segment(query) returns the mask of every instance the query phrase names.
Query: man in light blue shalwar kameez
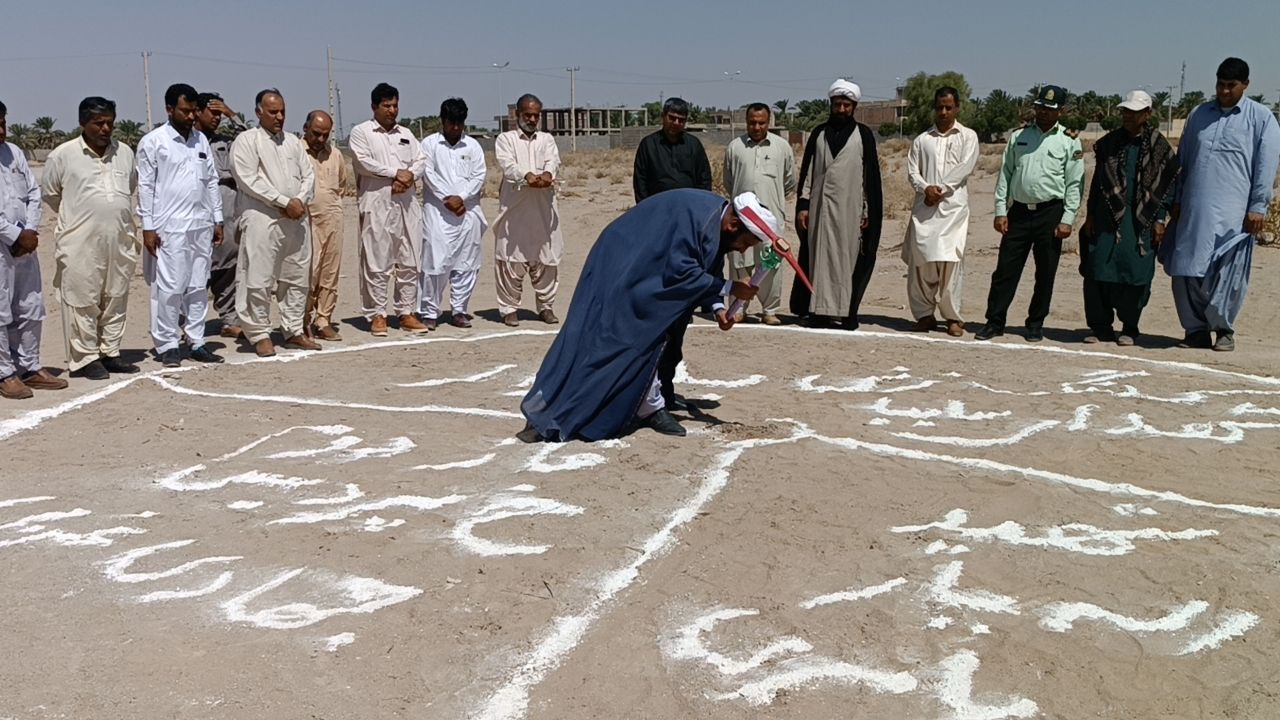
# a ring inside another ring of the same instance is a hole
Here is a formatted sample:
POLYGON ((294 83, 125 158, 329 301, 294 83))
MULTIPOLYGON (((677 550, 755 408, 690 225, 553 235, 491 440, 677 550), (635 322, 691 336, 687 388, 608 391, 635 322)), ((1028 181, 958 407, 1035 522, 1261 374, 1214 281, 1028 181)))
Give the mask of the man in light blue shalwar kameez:
POLYGON ((1197 107, 1188 119, 1178 150, 1182 169, 1173 205, 1174 226, 1160 249, 1160 259, 1172 282, 1175 305, 1186 336, 1181 346, 1229 351, 1235 349, 1234 326, 1245 299, 1255 236, 1263 227, 1280 159, 1280 126, 1268 108, 1243 96, 1249 84, 1249 67, 1242 59, 1228 58, 1217 69, 1216 98, 1197 107))

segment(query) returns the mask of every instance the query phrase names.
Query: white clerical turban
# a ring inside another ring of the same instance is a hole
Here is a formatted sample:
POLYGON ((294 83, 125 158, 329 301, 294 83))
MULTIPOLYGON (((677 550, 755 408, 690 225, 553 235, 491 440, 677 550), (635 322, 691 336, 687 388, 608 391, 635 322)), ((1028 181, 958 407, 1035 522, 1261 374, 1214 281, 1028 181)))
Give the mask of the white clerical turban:
POLYGON ((776 236, 780 228, 776 216, 761 204, 755 193, 751 192, 745 192, 733 198, 733 205, 740 219, 750 232, 765 243, 771 243, 771 236, 776 236), (744 209, 751 212, 744 213, 744 209))
POLYGON ((842 79, 837 79, 830 87, 828 93, 828 97, 833 98, 837 96, 844 96, 856 102, 860 101, 861 95, 860 87, 855 83, 842 79))

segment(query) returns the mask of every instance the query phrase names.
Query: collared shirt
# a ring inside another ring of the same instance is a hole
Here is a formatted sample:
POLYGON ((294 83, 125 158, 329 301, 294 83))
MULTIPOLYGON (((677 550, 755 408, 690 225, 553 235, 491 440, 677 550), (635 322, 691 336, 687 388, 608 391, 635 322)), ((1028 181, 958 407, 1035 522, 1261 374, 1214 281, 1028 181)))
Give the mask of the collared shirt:
POLYGON ((340 216, 342 212, 342 197, 347 194, 352 183, 351 172, 348 168, 346 159, 338 149, 327 144, 319 153, 314 153, 309 146, 306 151, 312 165, 315 177, 315 188, 314 197, 309 206, 309 213, 314 216, 340 216))
POLYGON ((748 191, 755 193, 763 206, 769 209, 782 223, 787 219, 786 194, 795 190, 797 183, 794 152, 787 142, 775 134, 769 133, 758 143, 745 134, 733 139, 726 149, 724 160, 724 186, 731 198, 748 191))
POLYGON ((256 209, 275 218, 285 218, 279 211, 285 208, 292 199, 298 199, 305 205, 309 205, 314 197, 314 172, 302 141, 294 135, 283 132, 273 135, 259 126, 240 134, 232 145, 232 166, 240 195, 236 198, 238 211, 256 209))
POLYGON ((1214 258, 1219 257, 1236 244, 1250 238, 1242 229, 1247 213, 1265 213, 1273 196, 1273 185, 1280 159, 1280 127, 1269 108, 1247 98, 1243 98, 1231 109, 1223 109, 1215 99, 1199 106, 1188 119, 1180 140, 1178 155, 1182 171, 1175 186, 1175 204, 1181 206, 1178 221, 1159 249, 1166 270, 1171 276, 1202 277, 1206 275, 1214 258))
POLYGON ((1029 204, 1059 200, 1064 202, 1061 224, 1072 224, 1081 205, 1084 191, 1084 163, 1082 146, 1078 139, 1070 136, 1062 125, 1056 124, 1046 133, 1033 124, 1012 133, 1008 142, 995 189, 995 217, 1007 217, 1009 202, 1029 204))
POLYGON ((712 174, 707 156, 700 141, 686 132, 674 143, 668 140, 664 132, 660 130, 645 137, 637 149, 634 165, 633 180, 634 195, 637 203, 657 193, 673 189, 688 188, 712 190, 712 174))
POLYGON ((0 242, 11 247, 24 228, 38 229, 41 218, 41 193, 22 150, 14 144, 7 142, 0 144, 0 242))
POLYGON ((223 223, 221 196, 212 151, 204 134, 193 128, 185 139, 169 122, 145 135, 139 143, 137 151, 138 209, 144 231, 184 232, 223 223))
POLYGON ((426 161, 422 177, 425 201, 424 216, 424 243, 422 271, 429 275, 437 275, 453 270, 478 270, 481 262, 481 240, 487 224, 480 202, 486 178, 486 168, 483 148, 471 137, 463 135, 456 144, 449 144, 443 133, 438 132, 424 138, 421 144, 426 161), (445 208, 444 199, 453 196, 460 198, 465 209, 462 217, 445 208))
POLYGON ((392 194, 392 185, 397 172, 405 169, 416 178, 420 175, 425 161, 418 140, 408 128, 397 124, 386 130, 376 121, 372 119, 359 124, 351 131, 348 142, 353 156, 357 179, 358 203, 363 213, 392 202, 404 204, 412 203, 417 196, 412 190, 396 194, 392 194))
POLYGON ((41 180, 42 197, 58 214, 55 230, 55 258, 58 268, 54 281, 61 300, 74 307, 97 307, 104 296, 117 297, 128 293, 129 283, 136 266, 138 243, 131 198, 137 183, 133 152, 128 146, 113 140, 100 156, 79 137, 59 145, 47 158, 41 180))

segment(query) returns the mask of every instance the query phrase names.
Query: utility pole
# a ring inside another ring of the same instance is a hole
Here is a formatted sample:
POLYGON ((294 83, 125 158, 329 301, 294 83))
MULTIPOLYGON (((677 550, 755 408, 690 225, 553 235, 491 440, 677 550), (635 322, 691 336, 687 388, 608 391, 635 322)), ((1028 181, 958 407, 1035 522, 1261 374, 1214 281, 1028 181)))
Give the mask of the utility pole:
POLYGON ((507 116, 507 106, 503 100, 502 83, 502 71, 510 65, 510 60, 500 63, 491 63, 491 67, 496 69, 498 76, 498 81, 499 113, 497 127, 497 133, 503 132, 503 122, 507 116))
POLYGON ((576 152, 576 139, 577 135, 576 114, 576 74, 580 69, 579 65, 566 68, 570 76, 570 118, 571 148, 573 152, 576 152))
MULTIPOLYGON (((734 133, 734 112, 731 102, 727 106, 729 118, 729 128, 731 135, 734 133)), ((741 70, 736 70, 734 71, 723 71, 722 73, 730 82, 737 76, 741 75, 741 70)), ((729 86, 732 87, 732 82, 729 86)))
POLYGON ((1186 63, 1184 59, 1181 66, 1181 77, 1179 85, 1179 91, 1178 102, 1180 103, 1182 98, 1185 93, 1185 79, 1186 63))
POLYGON ((336 120, 338 131, 338 135, 345 138, 345 133, 342 115, 342 108, 341 91, 340 86, 335 83, 334 88, 334 92, 336 104, 336 120))
POLYGON ((335 86, 333 74, 333 55, 331 47, 327 47, 327 74, 328 92, 329 112, 332 118, 336 115, 336 105, 335 86))
POLYGON ((1173 110, 1172 93, 1175 88, 1172 85, 1167 87, 1170 96, 1167 102, 1167 114, 1169 126, 1168 136, 1173 137, 1173 110))
POLYGON ((151 55, 151 51, 142 51, 144 78, 144 87, 146 106, 146 127, 144 132, 150 132, 153 126, 150 82, 149 59, 151 55))

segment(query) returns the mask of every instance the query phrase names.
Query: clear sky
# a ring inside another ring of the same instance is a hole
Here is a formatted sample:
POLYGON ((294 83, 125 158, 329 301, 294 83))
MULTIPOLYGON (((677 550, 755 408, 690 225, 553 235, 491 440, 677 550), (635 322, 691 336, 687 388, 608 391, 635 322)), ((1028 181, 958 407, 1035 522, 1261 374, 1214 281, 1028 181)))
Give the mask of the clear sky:
POLYGON ((1280 97, 1280 0, 1165 0, 1159 3, 1114 0, 857 2, 846 0, 579 2, 575 0, 442 2, 307 0, 185 2, 148 0, 10 2, 0 11, 5 40, 0 49, 0 99, 8 105, 10 123, 52 115, 61 129, 73 128, 79 99, 97 93, 118 101, 121 118, 145 120, 141 51, 150 49, 153 117, 164 120, 163 89, 175 81, 222 93, 232 107, 252 117, 252 96, 261 87, 279 86, 289 106, 287 128, 298 130, 308 109, 328 107, 324 48, 332 47, 346 126, 368 118, 368 91, 381 80, 400 88, 402 116, 436 114, 441 99, 455 94, 469 101, 472 123, 483 124, 522 92, 537 93, 549 107, 569 104, 569 65, 578 65, 577 100, 580 105, 635 105, 675 94, 704 107, 822 97, 831 80, 841 75, 862 84, 864 99, 891 96, 897 79, 920 71, 961 70, 980 96, 997 87, 1020 93, 1041 82, 1106 93, 1147 85, 1151 92, 1179 83, 1181 62, 1186 61, 1186 89, 1211 93, 1216 65, 1224 56, 1239 55, 1252 65, 1251 92, 1280 97))

